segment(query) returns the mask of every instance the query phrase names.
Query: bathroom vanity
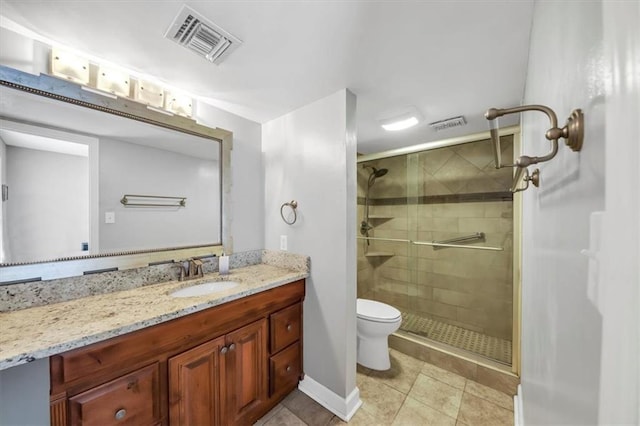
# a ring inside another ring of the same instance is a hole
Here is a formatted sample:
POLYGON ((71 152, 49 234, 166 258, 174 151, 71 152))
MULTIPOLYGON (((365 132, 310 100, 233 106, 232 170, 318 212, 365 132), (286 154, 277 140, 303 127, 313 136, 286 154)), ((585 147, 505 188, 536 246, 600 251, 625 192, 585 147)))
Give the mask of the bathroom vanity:
POLYGON ((302 302, 304 295, 304 281, 297 281, 289 284, 151 327, 51 357, 51 425, 88 425, 131 424, 142 425, 251 424, 269 410, 285 395, 295 388, 302 374, 301 346, 302 302))
MULTIPOLYGON (((28 230, 38 238, 26 238, 23 231, 11 247, 26 246, 0 261, 0 423, 46 424, 49 404, 51 425, 203 425, 252 424, 295 388, 302 375, 302 303, 305 294, 304 281, 309 275, 308 257, 257 250, 234 254, 231 230, 231 131, 207 127, 190 118, 164 114, 125 97, 105 97, 69 80, 28 73, 0 65, 0 90, 3 98, 11 99, 11 108, 0 111, 0 128, 28 136, 40 136, 83 144, 89 168, 87 208, 77 221, 62 213, 68 229, 52 222, 42 202, 36 210, 29 205, 16 208, 15 220, 4 227, 28 230), (173 297, 172 293, 199 282, 169 281, 176 277, 176 265, 196 258, 206 281, 233 280, 240 285, 211 294, 184 298, 173 297), (68 250, 56 245, 65 239, 55 236, 49 239, 24 219, 42 210, 45 228, 67 234, 76 232, 75 225, 89 223, 90 232, 83 228, 68 250), (222 247, 233 254, 231 274, 225 278, 217 274, 222 247), (42 253, 44 240, 57 242, 42 253), (200 182, 193 173, 211 178, 200 182), (116 165, 111 172, 103 166, 116 165)), ((66 183, 54 186, 66 192, 66 183)))
POLYGON ((214 294, 189 298, 173 298, 170 293, 194 283, 175 281, 0 314, 8 330, 20 330, 13 335, 0 338, 3 351, 2 367, 24 363, 48 353, 50 364, 50 403, 51 425, 200 425, 253 424, 296 387, 303 374, 302 351, 302 310, 307 272, 293 271, 269 265, 259 264, 233 270, 229 278, 215 277, 215 279, 231 279, 240 283, 237 287, 214 294))

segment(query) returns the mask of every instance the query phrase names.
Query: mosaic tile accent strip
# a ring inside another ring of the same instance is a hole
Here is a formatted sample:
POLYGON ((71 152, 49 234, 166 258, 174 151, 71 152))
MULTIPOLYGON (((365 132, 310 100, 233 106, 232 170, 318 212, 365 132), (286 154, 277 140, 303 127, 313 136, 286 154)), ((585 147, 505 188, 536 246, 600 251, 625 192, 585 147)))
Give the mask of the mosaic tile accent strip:
MULTIPOLYGON (((499 191, 497 192, 469 193, 461 194, 451 194, 409 197, 370 198, 369 205, 400 205, 423 204, 463 203, 474 202, 503 201, 513 201, 513 194, 509 191, 499 191)), ((364 205, 365 197, 358 197, 358 204, 364 205)))
POLYGON ((415 314, 403 311, 401 329, 404 331, 416 334, 452 346, 469 351, 507 365, 511 365, 512 355, 512 342, 501 338, 486 335, 481 333, 420 316, 415 314))

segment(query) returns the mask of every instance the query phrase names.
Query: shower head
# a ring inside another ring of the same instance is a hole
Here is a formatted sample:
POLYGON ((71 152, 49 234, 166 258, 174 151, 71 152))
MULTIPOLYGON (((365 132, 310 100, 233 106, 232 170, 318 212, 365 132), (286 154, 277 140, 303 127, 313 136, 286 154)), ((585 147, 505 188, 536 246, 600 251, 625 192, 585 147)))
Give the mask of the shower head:
POLYGON ((376 179, 385 175, 388 173, 388 169, 385 168, 377 169, 375 167, 369 166, 367 167, 371 167, 373 171, 371 173, 368 180, 368 186, 371 187, 374 183, 376 179))
POLYGON ((388 173, 388 169, 384 168, 379 169, 373 168, 372 176, 373 175, 377 178, 381 177, 387 174, 388 173))

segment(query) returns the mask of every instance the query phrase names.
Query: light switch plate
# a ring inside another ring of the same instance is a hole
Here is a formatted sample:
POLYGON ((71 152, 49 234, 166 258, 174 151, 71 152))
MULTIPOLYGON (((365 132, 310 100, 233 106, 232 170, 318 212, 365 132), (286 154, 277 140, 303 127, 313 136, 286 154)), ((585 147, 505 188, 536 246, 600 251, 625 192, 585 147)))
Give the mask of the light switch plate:
POLYGON ((105 223, 110 224, 116 223, 115 222, 115 212, 105 212, 105 223))
POLYGON ((286 251, 287 249, 287 236, 285 235, 281 235, 280 238, 280 250, 282 250, 286 251))

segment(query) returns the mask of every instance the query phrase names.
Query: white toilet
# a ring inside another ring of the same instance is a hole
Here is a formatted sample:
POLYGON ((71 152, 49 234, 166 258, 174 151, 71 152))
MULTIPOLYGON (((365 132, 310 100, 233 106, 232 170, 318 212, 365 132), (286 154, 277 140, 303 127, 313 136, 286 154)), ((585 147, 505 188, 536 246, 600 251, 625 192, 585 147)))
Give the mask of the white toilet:
POLYGON ((384 303, 366 299, 357 299, 357 362, 361 365, 376 370, 388 370, 390 367, 390 361, 388 347, 388 336, 399 328, 402 321, 401 312, 397 309, 384 303))

